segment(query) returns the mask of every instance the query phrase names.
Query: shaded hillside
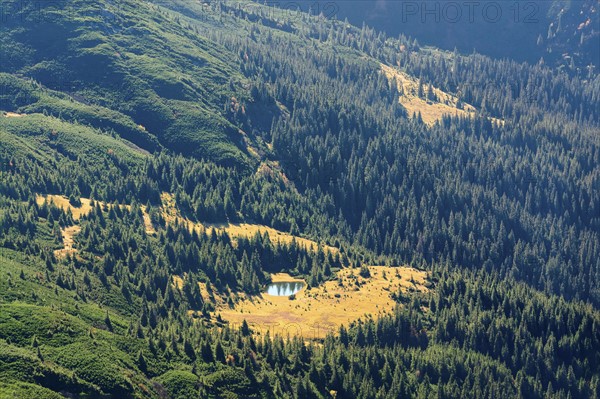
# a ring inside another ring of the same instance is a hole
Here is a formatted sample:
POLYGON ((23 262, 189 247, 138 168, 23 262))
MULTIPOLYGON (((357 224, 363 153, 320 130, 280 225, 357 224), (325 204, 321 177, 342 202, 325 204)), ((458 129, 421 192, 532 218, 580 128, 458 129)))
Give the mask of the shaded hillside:
POLYGON ((290 10, 299 9, 341 20, 348 19, 350 23, 360 27, 364 23, 391 36, 405 35, 417 39, 422 45, 430 45, 450 50, 456 48, 462 52, 469 53, 475 51, 496 58, 505 58, 536 63, 542 58, 551 65, 561 65, 567 70, 587 75, 589 65, 593 64, 596 74, 600 65, 600 9, 596 0, 571 0, 498 2, 487 0, 473 3, 465 2, 437 2, 380 0, 376 1, 358 0, 345 0, 333 2, 318 2, 301 0, 293 3, 281 3, 281 7, 290 10))

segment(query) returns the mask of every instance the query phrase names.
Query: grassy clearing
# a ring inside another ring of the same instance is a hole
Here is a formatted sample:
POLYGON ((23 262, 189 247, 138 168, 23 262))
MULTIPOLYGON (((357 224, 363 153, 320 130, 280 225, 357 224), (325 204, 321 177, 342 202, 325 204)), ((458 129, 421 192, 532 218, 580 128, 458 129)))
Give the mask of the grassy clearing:
MULTIPOLYGON (((70 209, 74 220, 78 221, 81 217, 90 213, 92 209, 91 200, 87 198, 80 198, 82 206, 76 207, 71 204, 66 196, 49 194, 47 195, 36 195, 36 201, 38 205, 42 205, 46 200, 50 203, 54 203, 54 205, 66 211, 70 209)), ((146 233, 151 234, 157 233, 146 210, 146 205, 141 205, 140 207, 142 211, 146 230, 146 233)), ((75 231, 75 230, 66 229, 62 230, 63 236, 63 240, 66 249, 67 244, 65 240, 70 236, 72 238, 74 234, 78 233, 79 230, 75 231)), ((101 201, 97 201, 103 208, 106 204, 101 201)), ((130 209, 130 205, 119 205, 122 207, 130 209)), ((108 204, 109 207, 113 205, 108 204)))
POLYGON ((146 210, 146 205, 142 206, 141 207, 143 214, 144 225, 145 227, 146 233, 152 235, 156 233, 156 231, 153 225, 149 215, 146 210))
MULTIPOLYGON (((299 247, 312 251, 316 251, 319 247, 319 243, 315 241, 286 233, 264 225, 241 223, 227 223, 211 224, 195 223, 186 218, 182 217, 176 206, 173 194, 161 193, 162 209, 162 217, 169 223, 176 223, 189 226, 190 229, 194 228, 199 232, 205 232, 210 235, 214 231, 219 234, 226 233, 233 239, 240 237, 250 238, 254 237, 257 233, 263 235, 267 233, 272 243, 290 244, 294 239, 299 247)), ((329 251, 334 254, 340 249, 326 245, 322 245, 323 251, 329 251)))
MULTIPOLYGON (((358 268, 344 269, 339 272, 337 280, 329 281, 318 287, 305 288, 298 292, 293 300, 286 296, 273 296, 266 294, 256 297, 244 297, 231 309, 224 300, 217 298, 217 312, 234 326, 240 325, 245 319, 258 335, 266 333, 299 336, 309 339, 323 338, 330 331, 335 332, 337 328, 361 317, 370 315, 375 316, 393 311, 396 302, 389 296, 400 289, 404 292, 413 291, 425 291, 426 273, 409 267, 397 267, 369 266, 371 276, 367 278, 360 277, 358 268)), ((301 281, 283 273, 272 276, 273 281, 301 281)))
MULTIPOLYGON (((182 217, 176 207, 174 197, 170 194, 164 193, 160 196, 163 204, 162 214, 167 223, 177 223, 189 226, 190 229, 194 228, 199 232, 205 232, 209 234, 214 230, 219 234, 226 233, 233 239, 240 237, 253 238, 257 233, 263 235, 267 233, 273 243, 289 244, 295 240, 299 247, 312 251, 316 251, 320 245, 315 241, 292 235, 267 226, 254 224, 240 223, 205 224, 193 222, 186 218, 182 217)), ((56 206, 65 210, 70 210, 73 215, 74 220, 78 220, 83 216, 88 214, 92 211, 91 200, 87 198, 81 198, 81 207, 74 207, 66 196, 49 194, 47 195, 37 195, 36 202, 41 206, 45 201, 52 202, 56 206)), ((62 230, 63 236, 64 248, 55 253, 60 256, 75 252, 72 246, 74 235, 79 232, 78 227, 62 230)), ((145 206, 141 206, 147 235, 156 233, 145 206)), ((340 249, 331 246, 323 245, 323 250, 336 254, 340 249)), ((101 207, 105 206, 103 202, 98 201, 101 207)), ((124 207, 129 209, 129 205, 120 205, 124 207)))
MULTIPOLYGON (((432 91, 437 101, 429 100, 425 98, 420 98, 418 94, 419 83, 417 79, 407 74, 387 65, 381 64, 382 71, 389 80, 395 79, 401 94, 399 100, 400 104, 405 108, 409 116, 420 113, 423 121, 426 125, 433 126, 437 121, 441 121, 443 117, 448 115, 466 117, 473 117, 477 114, 477 109, 468 103, 462 102, 455 96, 432 86, 432 91)), ((504 121, 494 118, 489 119, 498 124, 503 124, 504 121)), ((426 94, 429 86, 423 85, 423 90, 426 94)))
POLYGON ((172 283, 174 287, 178 289, 182 289, 184 284, 184 280, 181 276, 173 275, 172 278, 172 283))
POLYGON ((70 204, 69 200, 66 196, 58 195, 36 195, 36 201, 38 205, 42 205, 46 200, 49 203, 55 203, 53 204, 67 212, 70 208, 74 220, 79 220, 81 217, 90 213, 92 209, 91 200, 86 198, 81 198, 81 206, 76 207, 70 204))
MULTIPOLYGON (((311 240, 286 233, 267 226, 261 225, 242 223, 228 223, 224 224, 206 224, 204 226, 209 234, 213 228, 219 233, 227 233, 231 238, 241 237, 250 238, 258 234, 264 235, 266 232, 273 243, 290 244, 295 240, 299 247, 312 251, 317 251, 319 244, 315 241, 311 240)), ((329 251, 333 253, 337 253, 338 249, 330 246, 324 245, 323 248, 325 251, 329 251)))
POLYGON ((274 273, 276 274, 271 274, 271 280, 273 283, 280 282, 304 282, 304 280, 303 279, 290 276, 288 273, 274 273))
MULTIPOLYGON (((80 198, 81 206, 76 207, 71 204, 66 196, 48 194, 50 195, 36 195, 36 204, 41 205, 45 202, 52 203, 56 206, 66 211, 70 210, 75 221, 88 214, 92 211, 91 200, 87 198, 80 198)), ((76 225, 61 229, 63 248, 54 250, 54 254, 58 259, 75 254, 79 251, 75 247, 75 237, 81 230, 80 225, 76 225)), ((143 215, 145 228, 148 235, 157 233, 152 224, 150 217, 146 211, 146 207, 142 205, 141 208, 143 215)), ((97 201, 102 208, 107 204, 100 201, 97 201)), ((130 209, 130 205, 120 205, 123 207, 130 209)))
POLYGON ((74 247, 74 238, 81 230, 80 226, 76 225, 63 229, 61 229, 63 245, 64 247, 61 249, 55 250, 54 253, 57 258, 62 258, 67 256, 67 254, 73 255, 78 252, 74 247))

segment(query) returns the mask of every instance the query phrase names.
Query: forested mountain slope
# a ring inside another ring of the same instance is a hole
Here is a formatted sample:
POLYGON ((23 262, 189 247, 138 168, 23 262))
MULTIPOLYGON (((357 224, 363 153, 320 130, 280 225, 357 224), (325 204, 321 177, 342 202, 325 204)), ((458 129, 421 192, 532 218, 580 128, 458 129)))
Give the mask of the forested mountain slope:
POLYGON ((305 17, 308 24, 294 19, 268 19, 269 14, 254 16, 243 9, 221 5, 224 20, 231 14, 251 20, 261 18, 262 23, 248 26, 249 39, 212 30, 214 40, 243 55, 242 70, 255 81, 255 103, 273 103, 286 110, 274 115, 263 138, 273 143, 274 156, 281 161, 287 175, 305 195, 326 198, 332 202, 331 217, 345 222, 334 231, 350 231, 350 241, 403 261, 441 261, 463 266, 494 270, 566 296, 598 301, 598 226, 600 216, 598 161, 598 78, 582 81, 540 66, 531 67, 506 61, 496 62, 479 56, 467 57, 417 48, 366 29, 358 30, 340 23, 305 17), (424 87, 430 84, 443 89, 479 109, 481 117, 448 119, 430 129, 404 116, 404 109, 397 104, 398 93, 380 70, 378 62, 397 67, 420 79, 424 87), (493 124, 488 116, 503 120, 504 124, 493 124))
POLYGON ((0 397, 87 397, 394 398, 599 397, 600 382, 600 147, 600 79, 597 74, 576 76, 542 65, 529 65, 420 47, 406 38, 393 39, 371 29, 257 5, 244 9, 235 2, 125 2, 24 3, 18 7, 3 1, 8 12, 0 30, 0 397), (370 264, 411 265, 428 271, 428 290, 388 291, 398 308, 388 315, 368 316, 317 343, 295 338, 264 336, 244 325, 239 329, 228 325, 215 310, 215 296, 229 298, 232 308, 246 295, 259 295, 275 272, 288 272, 314 285, 336 280, 340 268, 370 264), (191 227, 226 222, 252 223, 318 242, 318 250, 259 234, 242 238, 191 227), (404 106, 409 95, 414 104, 443 105, 470 112, 443 115, 431 124, 404 106), (386 71, 410 78, 417 93, 407 93, 386 71), (39 199, 66 195, 68 209, 39 199))
POLYGON ((562 0, 500 1, 487 0, 475 2, 438 2, 381 0, 377 1, 361 0, 343 0, 335 2, 300 0, 296 2, 282 2, 275 5, 290 10, 298 10, 341 20, 347 19, 352 25, 360 26, 364 23, 391 36, 407 35, 417 40, 422 44, 434 46, 449 50, 457 49, 465 53, 477 52, 496 58, 506 58, 522 62, 537 63, 542 59, 547 63, 570 73, 585 76, 590 72, 590 66, 597 72, 600 65, 600 56, 597 49, 600 45, 600 11, 596 0, 562 0))

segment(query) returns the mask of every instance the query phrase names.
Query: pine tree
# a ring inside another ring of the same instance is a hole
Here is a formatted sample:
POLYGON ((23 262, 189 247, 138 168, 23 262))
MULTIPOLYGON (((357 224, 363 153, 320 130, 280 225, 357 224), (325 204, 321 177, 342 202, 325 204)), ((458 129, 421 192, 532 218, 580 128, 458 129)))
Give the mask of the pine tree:
POLYGON ((222 346, 220 341, 218 341, 216 345, 215 352, 215 357, 217 361, 224 364, 225 362, 225 354, 222 346))
POLYGON ((105 324, 108 330, 108 331, 113 332, 113 326, 107 310, 106 315, 104 321, 105 324))
POLYGON ((137 363, 138 367, 142 372, 146 373, 148 369, 147 363, 142 351, 141 350, 138 352, 137 363))
POLYGON ((246 320, 244 319, 240 330, 243 336, 249 336, 251 332, 248 324, 246 320))
POLYGON ((213 363, 215 360, 213 352, 209 342, 204 342, 202 343, 201 348, 201 356, 204 362, 207 363, 213 363))

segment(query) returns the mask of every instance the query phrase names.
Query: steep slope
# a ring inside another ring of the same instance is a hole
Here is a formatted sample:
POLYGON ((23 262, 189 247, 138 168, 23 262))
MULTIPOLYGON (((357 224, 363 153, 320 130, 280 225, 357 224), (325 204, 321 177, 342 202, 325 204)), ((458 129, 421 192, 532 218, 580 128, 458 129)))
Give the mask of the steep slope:
MULTIPOLYGON (((460 100, 460 98, 430 85, 424 86, 421 81, 414 78, 403 72, 386 65, 381 64, 382 71, 392 84, 397 84, 399 93, 399 101, 405 109, 409 116, 414 116, 419 115, 424 123, 431 126, 438 122, 443 121, 444 117, 460 117, 465 118, 474 117, 480 111, 473 106, 460 100)), ((501 124, 503 121, 496 118, 489 118, 495 123, 501 124)))
POLYGON ((246 95, 241 85, 243 79, 237 66, 230 61, 234 56, 220 47, 202 38, 188 26, 181 24, 177 18, 147 3, 127 1, 116 3, 105 1, 91 3, 84 1, 24 3, 18 6, 4 0, 2 6, 6 15, 1 27, 1 71, 11 75, 2 79, 2 97, 9 100, 2 103, 4 111, 43 112, 87 122, 98 128, 110 128, 139 145, 153 150, 146 132, 155 137, 163 146, 191 156, 209 158, 222 163, 243 164, 248 160, 238 130, 228 121, 230 111, 226 106, 232 97, 246 95), (16 102, 12 101, 15 77, 33 79, 39 86, 22 92, 16 102))
POLYGON ((0 399, 71 396, 130 398, 398 398, 595 397, 600 391, 600 189, 600 78, 567 75, 542 65, 532 66, 427 48, 368 29, 303 14, 291 15, 257 4, 245 9, 239 1, 199 2, 178 1, 22 4, 2 28, 2 61, 0 131, 0 399), (357 305, 348 313, 321 321, 346 324, 318 341, 269 335, 243 322, 249 308, 268 320, 280 309, 293 311, 286 317, 336 316, 344 295, 357 305), (266 285, 281 272, 310 283, 311 291, 272 304, 262 296, 266 285), (410 107, 447 106, 430 124, 410 117, 410 107), (361 304, 361 290, 368 290, 376 305, 361 304), (365 265, 406 265, 401 268, 381 267, 387 275, 365 265), (418 269, 413 276, 427 276, 426 284, 401 272, 418 269), (419 80, 423 86, 433 99, 419 97, 419 80), (460 100, 470 112, 454 115, 460 100), (68 84, 52 83, 66 76, 68 84))
POLYGON ((450 2, 396 1, 392 0, 362 1, 343 0, 334 2, 313 2, 309 0, 300 0, 292 3, 277 3, 292 15, 296 9, 340 20, 348 19, 353 25, 360 26, 364 23, 391 36, 405 35, 418 40, 421 44, 435 46, 451 51, 456 48, 465 53, 476 51, 489 56, 536 63, 542 58, 550 65, 587 76, 590 64, 597 73, 600 66, 600 10, 596 0, 542 0, 509 2, 488 0, 473 3, 465 2, 450 2))

